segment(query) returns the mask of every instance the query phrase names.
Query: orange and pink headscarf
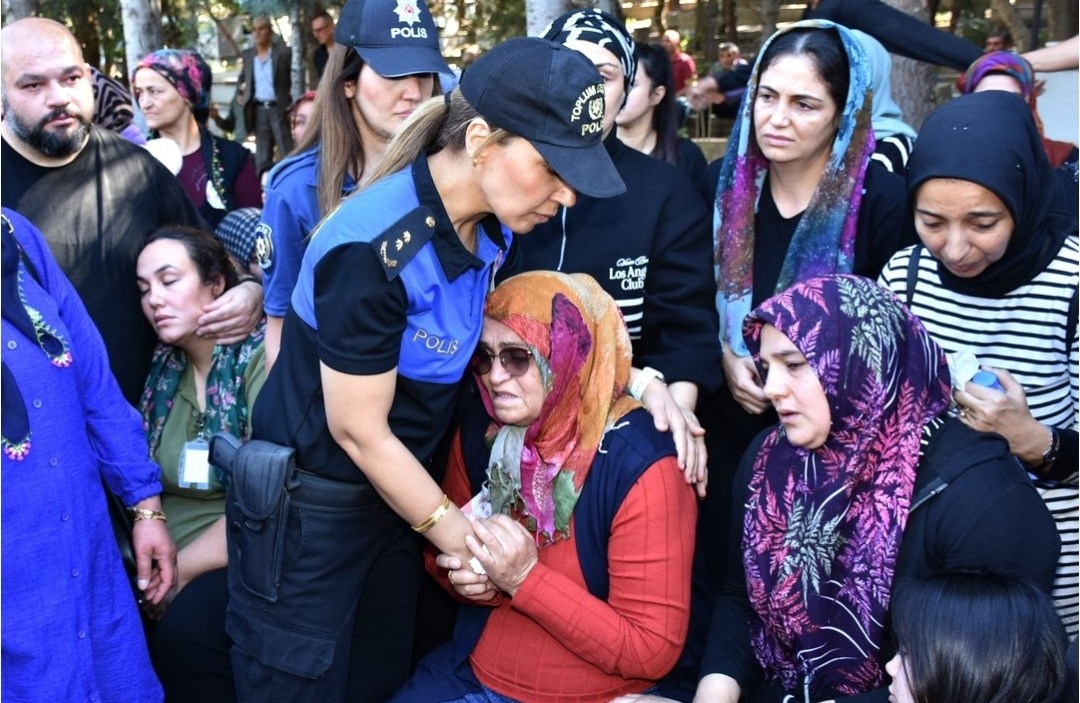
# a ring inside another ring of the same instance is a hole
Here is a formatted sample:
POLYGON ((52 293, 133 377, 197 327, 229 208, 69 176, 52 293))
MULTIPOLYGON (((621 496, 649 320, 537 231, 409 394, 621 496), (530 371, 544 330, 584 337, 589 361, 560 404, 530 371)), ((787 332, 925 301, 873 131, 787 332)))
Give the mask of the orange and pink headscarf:
MULTIPOLYGON (((616 302, 588 275, 536 271, 513 276, 496 288, 487 301, 485 316, 506 325, 525 342, 539 369, 546 393, 539 418, 527 427, 500 425, 496 420, 489 428, 489 436, 494 442, 488 474, 493 512, 508 514, 522 522, 536 537, 539 547, 568 536, 570 517, 606 430, 619 418, 639 405, 624 393, 631 367, 631 342, 616 302)), ((490 415, 494 418, 490 398, 481 384, 481 395, 490 415)))

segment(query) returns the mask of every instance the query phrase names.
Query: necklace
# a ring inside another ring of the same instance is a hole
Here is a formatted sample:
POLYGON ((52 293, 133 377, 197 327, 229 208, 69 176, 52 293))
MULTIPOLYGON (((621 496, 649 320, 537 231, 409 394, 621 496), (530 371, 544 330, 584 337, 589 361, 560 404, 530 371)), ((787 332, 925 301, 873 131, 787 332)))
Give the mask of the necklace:
POLYGON ((210 178, 221 202, 225 204, 227 192, 225 188, 224 175, 224 170, 221 161, 220 148, 217 139, 211 136, 212 154, 210 168, 210 178))

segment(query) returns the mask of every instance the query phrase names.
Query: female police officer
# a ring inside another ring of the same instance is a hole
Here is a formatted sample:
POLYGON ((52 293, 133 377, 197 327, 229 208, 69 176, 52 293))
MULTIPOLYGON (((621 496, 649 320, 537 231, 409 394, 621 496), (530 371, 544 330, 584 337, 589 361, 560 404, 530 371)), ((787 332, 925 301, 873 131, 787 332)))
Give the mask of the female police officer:
POLYGON ((446 497, 425 468, 448 425, 458 386, 480 334, 484 299, 513 232, 524 233, 575 201, 575 191, 605 198, 625 189, 601 143, 604 85, 595 68, 579 54, 541 39, 516 39, 499 46, 477 61, 451 95, 424 103, 398 131, 369 187, 343 202, 316 231, 308 247, 283 328, 281 352, 254 411, 253 436, 294 447, 301 472, 287 515, 280 581, 268 594, 243 581, 243 548, 230 547, 230 601, 227 628, 235 644, 232 656, 240 700, 385 700, 408 676, 419 569, 419 547, 408 526, 447 553, 469 560, 463 537, 472 532, 467 519, 446 497))
POLYGON ((283 319, 298 278, 308 237, 320 220, 332 211, 346 195, 371 182, 371 176, 381 160, 390 139, 407 117, 425 100, 441 92, 437 75, 450 71, 441 55, 438 32, 424 0, 413 0, 411 14, 396 13, 395 0, 350 0, 341 10, 325 72, 319 84, 311 123, 295 152, 270 174, 262 216, 260 265, 264 268, 264 306, 267 316, 267 368, 272 367, 280 347, 283 319))

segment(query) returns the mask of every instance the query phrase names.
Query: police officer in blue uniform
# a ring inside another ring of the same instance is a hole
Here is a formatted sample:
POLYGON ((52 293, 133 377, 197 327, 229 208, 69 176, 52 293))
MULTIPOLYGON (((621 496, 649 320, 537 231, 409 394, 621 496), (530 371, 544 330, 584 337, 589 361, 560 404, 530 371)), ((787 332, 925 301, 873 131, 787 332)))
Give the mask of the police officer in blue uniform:
POLYGON ((290 496, 277 583, 265 594, 233 575, 244 573, 244 553, 230 549, 230 598, 227 629, 234 642, 232 656, 239 700, 382 701, 408 676, 420 571, 418 532, 442 551, 469 561, 463 538, 472 532, 468 520, 427 473, 433 451, 448 427, 457 389, 481 332, 483 301, 514 232, 522 234, 574 202, 578 191, 602 198, 625 189, 601 142, 604 84, 595 68, 578 53, 544 40, 533 38, 507 41, 477 61, 451 95, 422 104, 392 141, 371 185, 345 202, 326 219, 311 238, 283 326, 281 354, 254 409, 253 436, 295 448, 300 474, 290 496))
POLYGON ((270 174, 259 234, 259 261, 264 270, 264 308, 268 318, 266 345, 268 368, 275 362, 280 345, 281 326, 298 277, 307 238, 319 221, 360 184, 367 183, 393 133, 419 104, 440 91, 436 74, 451 72, 441 54, 437 30, 424 0, 350 0, 342 10, 335 32, 335 40, 316 98, 313 119, 295 155, 278 165, 270 174))

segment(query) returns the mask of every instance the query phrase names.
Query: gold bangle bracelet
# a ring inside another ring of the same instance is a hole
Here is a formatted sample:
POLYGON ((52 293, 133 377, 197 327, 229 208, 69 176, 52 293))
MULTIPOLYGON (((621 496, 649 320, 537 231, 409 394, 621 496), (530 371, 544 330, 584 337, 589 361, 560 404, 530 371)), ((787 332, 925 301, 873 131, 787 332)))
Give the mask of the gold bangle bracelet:
POLYGON ((132 517, 133 522, 141 520, 159 520, 163 522, 167 522, 166 514, 162 511, 155 511, 133 506, 125 508, 132 517))
POLYGON ((445 493, 440 504, 427 519, 415 525, 413 525, 411 529, 420 534, 425 533, 435 526, 449 511, 450 501, 445 493))

